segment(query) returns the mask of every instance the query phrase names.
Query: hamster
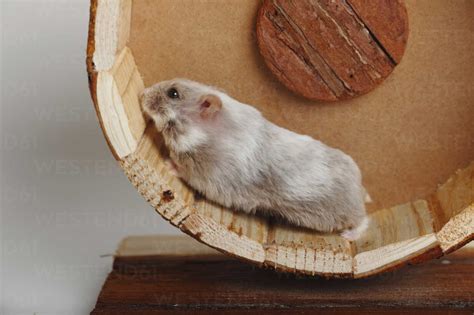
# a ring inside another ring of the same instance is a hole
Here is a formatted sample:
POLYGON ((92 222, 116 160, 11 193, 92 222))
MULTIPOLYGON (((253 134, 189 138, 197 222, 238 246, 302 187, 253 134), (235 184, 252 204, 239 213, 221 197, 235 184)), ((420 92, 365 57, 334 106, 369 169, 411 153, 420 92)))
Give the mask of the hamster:
POLYGON ((165 144, 170 152, 171 163, 182 180, 209 199, 223 206, 253 214, 259 212, 269 216, 279 217, 290 224, 323 232, 342 232, 342 236, 351 240, 357 239, 368 225, 364 199, 369 198, 361 182, 361 172, 352 158, 341 151, 330 147, 308 136, 298 134, 278 126, 265 119, 256 108, 239 102, 218 89, 186 79, 175 79, 159 83, 146 89, 141 96, 143 112, 153 120, 158 131, 162 133, 165 144))

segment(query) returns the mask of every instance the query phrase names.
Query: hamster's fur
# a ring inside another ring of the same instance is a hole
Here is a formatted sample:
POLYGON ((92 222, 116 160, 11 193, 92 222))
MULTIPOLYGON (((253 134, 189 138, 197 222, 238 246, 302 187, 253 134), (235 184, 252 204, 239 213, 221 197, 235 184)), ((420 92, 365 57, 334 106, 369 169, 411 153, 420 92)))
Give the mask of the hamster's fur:
POLYGON ((364 200, 368 197, 362 185, 360 170, 351 157, 339 150, 330 147, 308 136, 300 135, 280 127, 266 120, 256 108, 239 102, 218 89, 185 79, 176 79, 159 83, 145 90, 142 96, 142 110, 152 119, 163 137, 179 176, 192 187, 216 203, 252 214, 258 211, 267 215, 279 217, 291 224, 323 232, 340 231, 347 239, 357 239, 368 225, 364 200))

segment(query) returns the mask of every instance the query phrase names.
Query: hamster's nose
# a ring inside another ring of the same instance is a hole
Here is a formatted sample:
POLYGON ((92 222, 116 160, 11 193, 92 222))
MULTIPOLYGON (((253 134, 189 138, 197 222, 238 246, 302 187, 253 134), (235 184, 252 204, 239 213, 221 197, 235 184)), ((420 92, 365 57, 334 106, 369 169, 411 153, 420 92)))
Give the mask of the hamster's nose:
POLYGON ((159 95, 149 95, 145 93, 141 98, 141 106, 142 110, 144 110, 152 112, 159 112, 161 107, 162 107, 163 102, 163 98, 159 95))
POLYGON ((145 102, 147 97, 153 96, 154 92, 153 94, 154 91, 151 86, 147 88, 146 87, 143 91, 139 93, 139 99, 141 103, 145 102))

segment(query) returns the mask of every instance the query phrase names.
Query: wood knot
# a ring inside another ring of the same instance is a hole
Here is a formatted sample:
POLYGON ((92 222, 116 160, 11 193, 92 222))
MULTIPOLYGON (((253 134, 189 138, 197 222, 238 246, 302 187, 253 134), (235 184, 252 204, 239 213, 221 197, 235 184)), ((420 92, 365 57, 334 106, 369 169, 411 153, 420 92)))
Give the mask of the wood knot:
POLYGON ((163 201, 168 203, 174 200, 175 197, 174 196, 173 192, 171 190, 167 190, 162 193, 162 199, 163 201))

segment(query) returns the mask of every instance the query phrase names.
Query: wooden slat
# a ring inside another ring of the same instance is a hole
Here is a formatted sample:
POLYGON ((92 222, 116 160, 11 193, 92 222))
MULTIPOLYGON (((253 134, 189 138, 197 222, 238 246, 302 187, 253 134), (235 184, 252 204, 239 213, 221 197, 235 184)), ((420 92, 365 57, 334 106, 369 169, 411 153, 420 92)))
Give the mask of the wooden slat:
POLYGON ((212 219, 223 226, 239 235, 245 236, 262 244, 266 242, 268 233, 268 224, 266 219, 260 216, 248 215, 242 212, 224 208, 220 206, 208 201, 203 197, 202 197, 194 203, 194 207, 197 213, 199 213, 212 219))
POLYGON ((183 221, 180 227, 185 232, 195 236, 199 240, 213 247, 224 250, 229 253, 250 261, 258 263, 263 263, 265 258, 265 253, 261 244, 246 237, 228 230, 224 227, 213 220, 199 214, 193 213, 183 221))
POLYGON ((474 238, 474 205, 471 205, 459 214, 454 217, 437 233, 437 237, 441 245, 442 250, 446 253, 448 253, 462 246, 474 238))
POLYGON ((96 71, 106 71, 111 69, 115 63, 116 57, 125 46, 129 38, 130 34, 131 11, 132 7, 132 0, 102 0, 98 2, 96 17, 95 32, 95 50, 93 59, 96 71))
POLYGON ((112 75, 106 72, 101 72, 98 76, 97 87, 98 109, 101 115, 105 134, 110 142, 115 154, 121 159, 136 150, 137 142, 133 135, 129 125, 127 116, 125 111, 124 106, 115 82, 112 75))
POLYGON ((457 171, 454 175, 450 177, 448 181, 439 187, 437 191, 434 195, 431 200, 434 205, 434 209, 437 216, 437 227, 443 227, 449 220, 468 207, 474 204, 474 161, 467 168, 457 171))
POLYGON ((270 230, 267 240, 266 264, 281 270, 301 272, 313 275, 335 276, 344 277, 350 277, 352 273, 352 251, 350 243, 337 234, 322 234, 287 226, 277 225, 270 230))
POLYGON ((433 225, 433 220, 428 203, 424 200, 417 201, 397 206, 387 209, 382 209, 371 214, 369 227, 366 233, 354 243, 356 253, 373 250, 387 245, 411 239, 434 232, 433 225))
POLYGON ((265 265, 275 269, 287 272, 302 273, 314 276, 315 275, 326 277, 345 278, 352 278, 352 272, 353 259, 348 252, 341 251, 336 251, 330 248, 318 248, 314 249, 309 247, 300 247, 277 245, 271 245, 266 250, 265 265))
POLYGON ((354 269, 354 276, 357 278, 364 277, 378 273, 379 271, 392 269, 403 263, 407 263, 412 259, 427 253, 435 252, 434 256, 441 256, 443 252, 439 249, 439 244, 434 233, 428 235, 405 241, 396 243, 358 254, 354 258, 355 262, 354 269))
POLYGON ((119 56, 116 65, 112 68, 112 73, 127 116, 130 129, 134 139, 138 141, 142 137, 146 124, 140 107, 139 96, 144 89, 144 85, 141 77, 135 63, 132 53, 129 48, 125 48, 119 56))
POLYGON ((133 59, 130 49, 124 48, 117 58, 116 63, 110 71, 99 72, 97 83, 98 109, 102 119, 105 134, 111 143, 116 155, 120 158, 127 156, 136 150, 140 138, 141 138, 146 126, 140 107, 139 100, 139 94, 143 91, 144 86, 133 59))
MULTIPOLYGON (((126 157, 121 163, 126 175, 139 192, 155 209, 161 216, 172 223, 173 225, 178 226, 185 218, 191 214, 192 210, 175 190, 169 184, 170 181, 159 174, 165 174, 171 176, 165 167, 162 159, 156 158, 152 160, 156 162, 162 166, 160 167, 155 163, 152 167, 148 160, 142 156, 151 151, 148 150, 158 150, 154 144, 153 140, 145 136, 136 152, 126 157)), ((181 183, 177 179, 174 183, 181 183)), ((158 157, 153 155, 150 157, 158 157)))
POLYGON ((182 199, 184 204, 191 205, 194 203, 194 191, 176 176, 170 172, 170 167, 165 163, 169 158, 169 153, 165 147, 163 138, 156 130, 152 124, 145 131, 136 151, 134 155, 136 159, 140 160, 142 164, 146 164, 150 171, 154 173, 154 180, 160 182, 160 185, 166 185, 168 188, 182 199))

